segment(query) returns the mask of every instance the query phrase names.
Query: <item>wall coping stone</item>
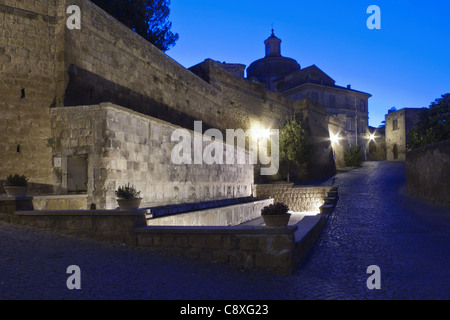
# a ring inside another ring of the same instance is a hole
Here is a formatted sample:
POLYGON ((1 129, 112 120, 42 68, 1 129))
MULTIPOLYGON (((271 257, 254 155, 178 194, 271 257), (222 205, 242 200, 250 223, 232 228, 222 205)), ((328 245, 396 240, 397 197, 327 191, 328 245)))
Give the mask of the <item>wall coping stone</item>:
POLYGON ((298 227, 297 224, 293 226, 289 226, 285 228, 279 229, 273 229, 264 227, 238 226, 211 226, 207 227, 203 226, 151 226, 135 228, 134 232, 138 234, 291 234, 297 231, 298 227))
POLYGON ((86 194, 61 194, 57 195, 53 194, 54 195, 43 195, 33 196, 32 199, 40 200, 44 200, 61 199, 61 198, 66 199, 83 199, 88 197, 88 195, 86 194))
POLYGON ((15 214, 21 216, 59 216, 63 217, 68 216, 140 216, 140 215, 144 216, 146 210, 142 209, 126 211, 122 210, 115 209, 117 210, 49 210, 27 211, 16 211, 15 214))

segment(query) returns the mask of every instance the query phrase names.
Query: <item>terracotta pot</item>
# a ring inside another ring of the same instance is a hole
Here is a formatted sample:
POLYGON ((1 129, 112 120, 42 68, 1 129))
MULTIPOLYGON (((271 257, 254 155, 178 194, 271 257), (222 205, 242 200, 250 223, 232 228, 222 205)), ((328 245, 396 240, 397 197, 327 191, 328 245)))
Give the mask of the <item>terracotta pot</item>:
POLYGON ((27 187, 25 186, 4 186, 4 188, 8 197, 12 197, 16 198, 25 197, 27 192, 27 187))
POLYGON ((138 198, 140 199, 117 199, 119 206, 120 210, 124 211, 128 210, 134 210, 138 209, 141 203, 142 199, 143 198, 138 198))
POLYGON ((262 215, 262 216, 267 228, 285 228, 288 224, 291 214, 283 214, 281 215, 262 215))

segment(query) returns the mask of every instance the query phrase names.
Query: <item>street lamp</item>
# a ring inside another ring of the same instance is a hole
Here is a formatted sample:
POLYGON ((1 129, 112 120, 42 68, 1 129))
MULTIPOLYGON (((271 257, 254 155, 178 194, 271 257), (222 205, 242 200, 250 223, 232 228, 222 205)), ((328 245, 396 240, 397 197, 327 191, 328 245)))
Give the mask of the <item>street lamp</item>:
POLYGON ((271 133, 270 129, 266 129, 259 127, 253 127, 251 131, 255 140, 263 139, 267 139, 270 138, 271 133))
POLYGON ((330 139, 332 143, 333 144, 338 143, 340 138, 339 139, 339 135, 337 134, 330 134, 330 139))

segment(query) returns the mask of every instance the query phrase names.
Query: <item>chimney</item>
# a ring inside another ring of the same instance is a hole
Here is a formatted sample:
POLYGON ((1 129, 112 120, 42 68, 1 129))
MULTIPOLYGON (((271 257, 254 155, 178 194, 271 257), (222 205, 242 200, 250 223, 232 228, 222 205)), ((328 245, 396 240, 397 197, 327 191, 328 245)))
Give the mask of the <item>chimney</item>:
POLYGON ((351 85, 349 85, 351 84, 347 85, 347 89, 351 89, 351 85))

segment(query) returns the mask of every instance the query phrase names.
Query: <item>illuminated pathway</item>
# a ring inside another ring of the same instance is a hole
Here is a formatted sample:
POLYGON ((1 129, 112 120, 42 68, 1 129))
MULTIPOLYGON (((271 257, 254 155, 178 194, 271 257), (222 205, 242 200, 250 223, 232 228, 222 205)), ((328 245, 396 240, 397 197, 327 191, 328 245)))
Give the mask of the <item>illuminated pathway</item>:
POLYGON ((154 253, 141 249, 107 245, 48 233, 38 230, 0 223, 0 300, 5 299, 434 299, 450 299, 450 210, 428 205, 404 195, 404 162, 365 162, 364 167, 337 175, 334 184, 339 186, 340 199, 320 239, 303 266, 293 276, 285 277, 257 271, 242 271, 226 265, 193 261, 154 253), (72 291, 66 288, 66 268, 72 264, 81 268, 81 289, 72 291), (367 269, 371 265, 379 265, 381 273, 381 289, 369 290, 366 285, 367 269))
POLYGON ((334 299, 450 299, 450 210, 428 205, 405 194, 404 162, 365 162, 364 167, 337 175, 332 183, 339 186, 340 200, 309 260, 292 279, 293 286, 290 298, 334 299), (381 290, 368 290, 366 283, 368 278, 367 269, 370 265, 378 265, 381 271, 381 290))

